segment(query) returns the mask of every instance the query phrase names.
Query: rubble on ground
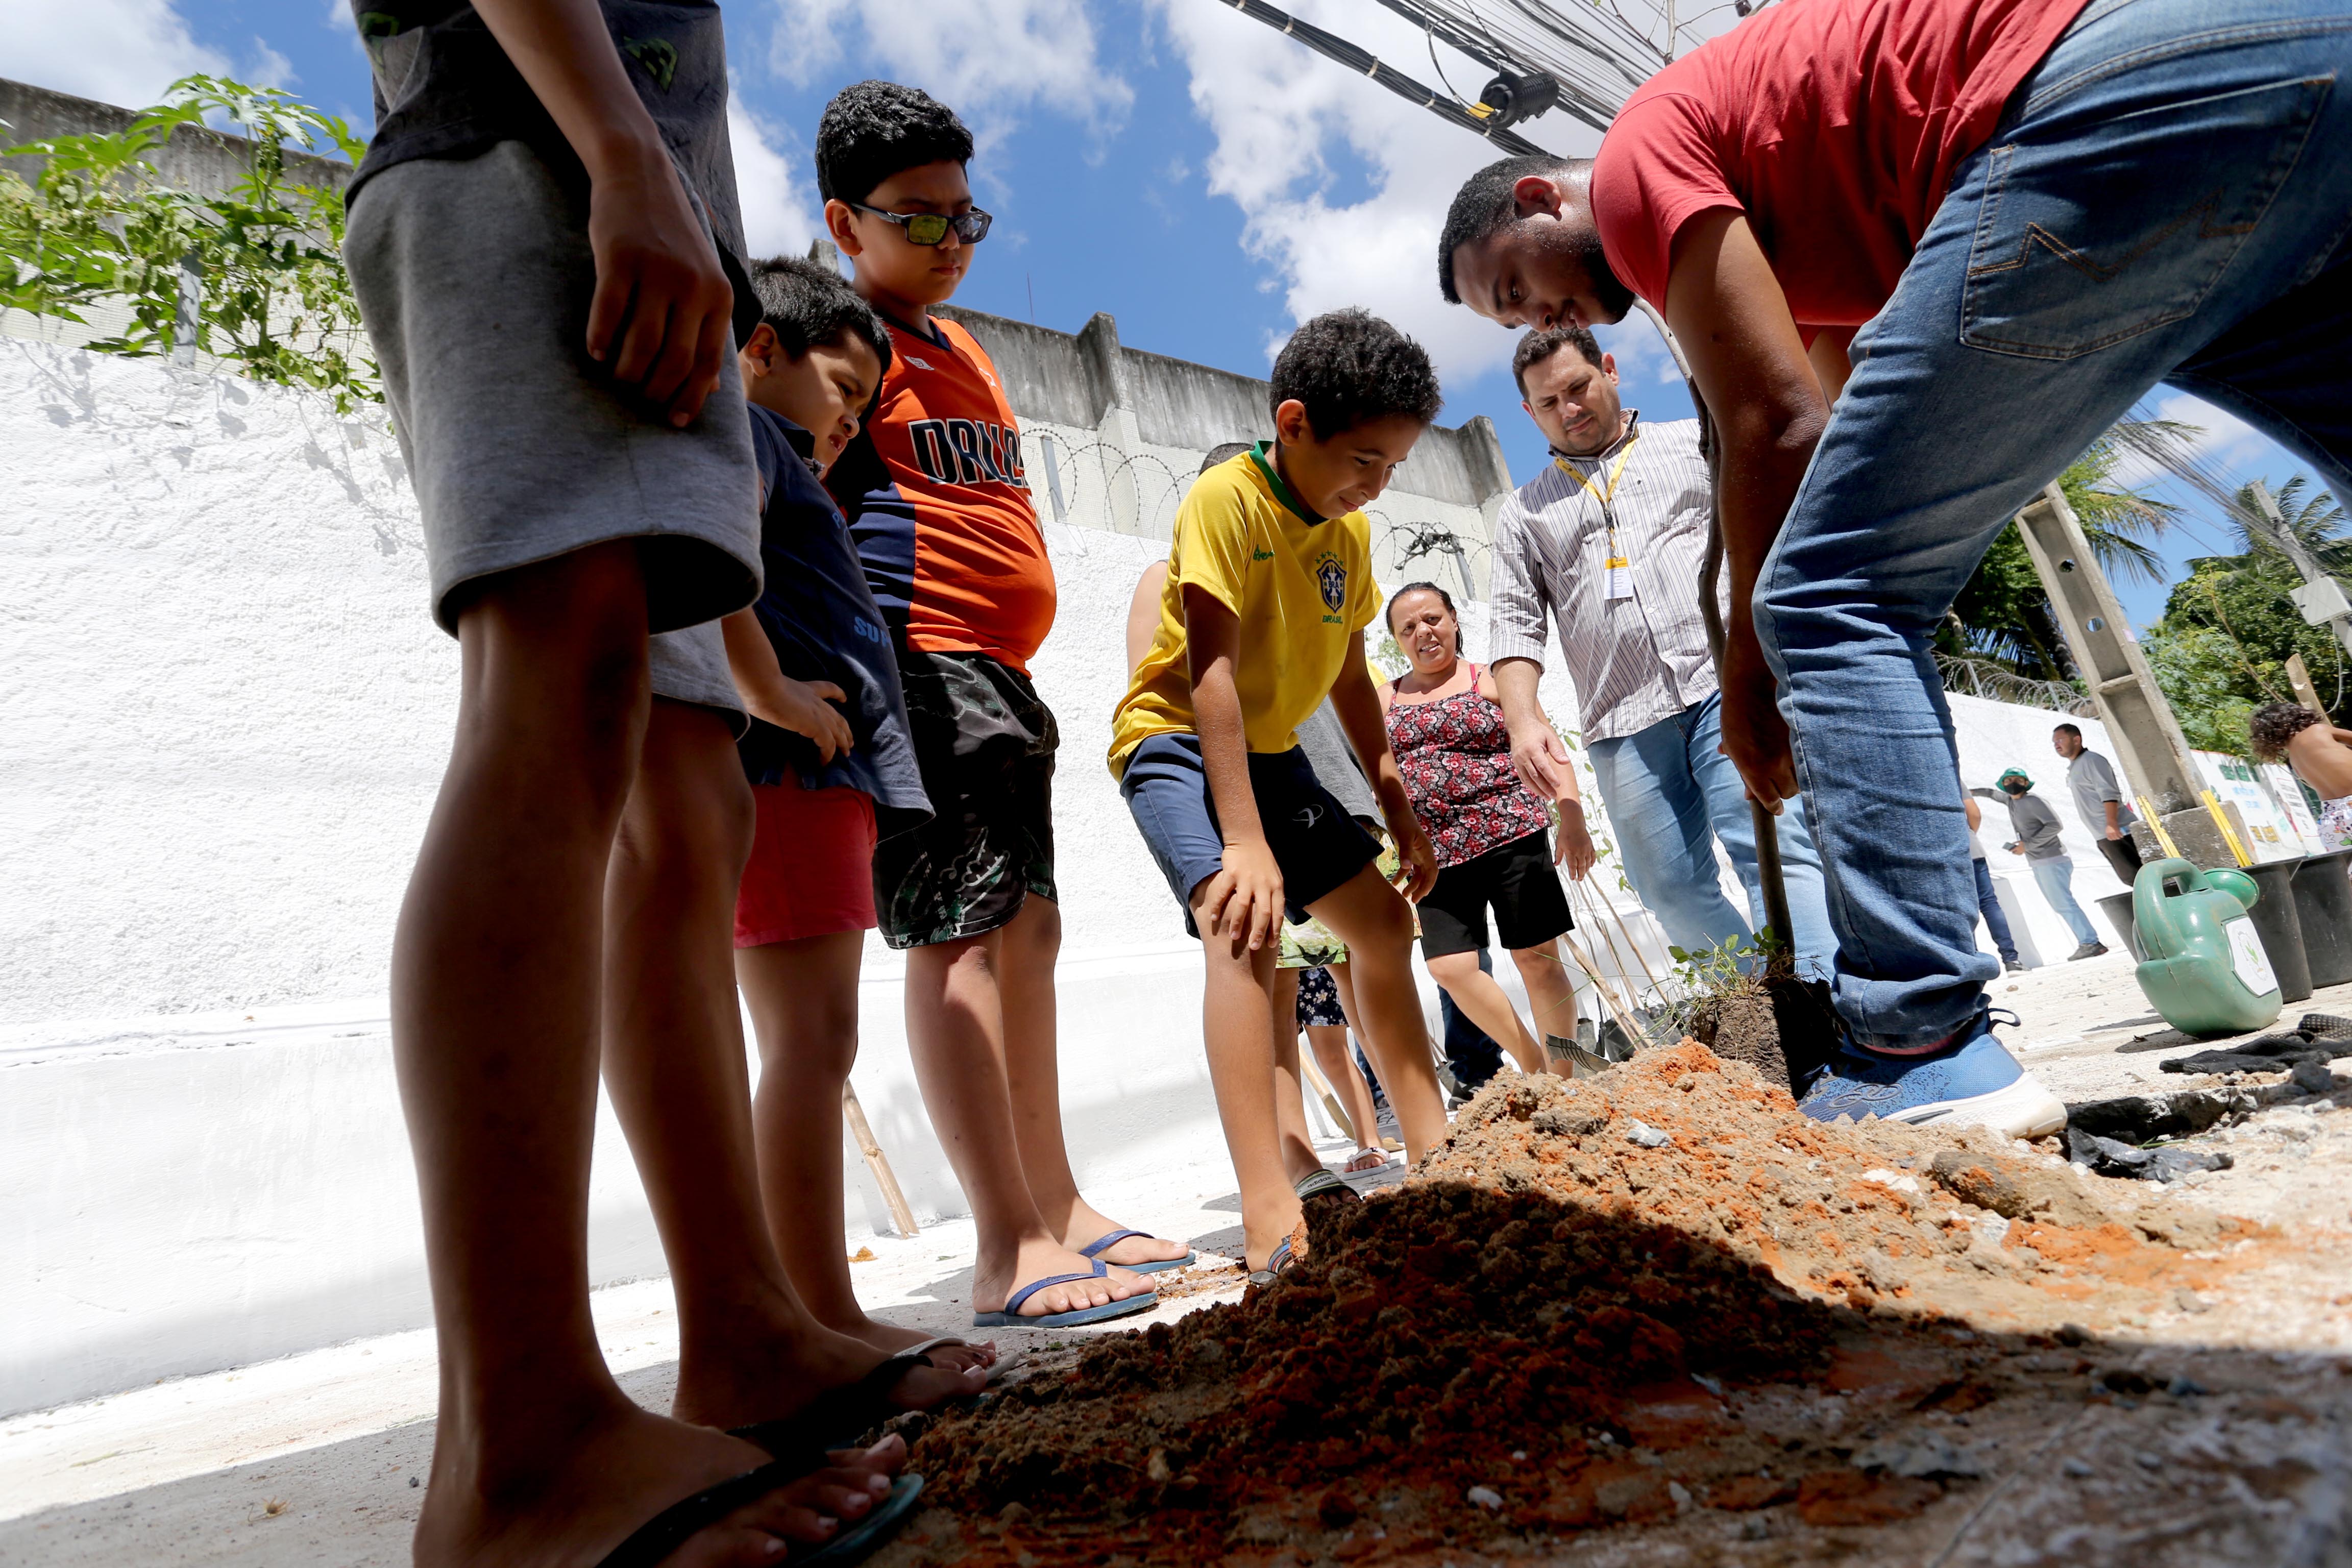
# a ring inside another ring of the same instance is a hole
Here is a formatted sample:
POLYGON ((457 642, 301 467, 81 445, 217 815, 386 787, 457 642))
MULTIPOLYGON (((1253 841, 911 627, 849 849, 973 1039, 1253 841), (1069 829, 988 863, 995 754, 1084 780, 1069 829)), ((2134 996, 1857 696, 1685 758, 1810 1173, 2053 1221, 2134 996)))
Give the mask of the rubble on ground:
POLYGON ((1066 1372, 1034 1376, 973 1407, 908 1423, 937 1505, 890 1562, 1414 1563, 1555 1555, 1577 1542, 1657 1541, 1663 1563, 1706 1542, 1717 1561, 1795 1562, 1928 1558, 1954 1527, 1977 1530, 1974 1493, 2034 1467, 2053 1435, 2095 1419, 2128 1436, 2056 1456, 2089 1468, 2052 1474, 2128 1513, 2134 1493, 2212 1502, 2212 1518, 2133 1553, 2137 1567, 2257 1559, 2273 1536, 2352 1481, 2323 1451, 2315 1405, 2265 1412, 2276 1382, 2211 1356, 2180 1366, 2115 1339, 2157 1313, 2191 1313, 2283 1245, 2277 1234, 2174 1200, 2171 1189, 2106 1180, 1993 1133, 1812 1122, 1752 1069, 1685 1040, 1592 1079, 1508 1078, 1484 1089, 1419 1171, 1366 1202, 1318 1213, 1307 1260, 1244 1300, 1096 1343, 1066 1372), (2164 1475, 2194 1413, 2206 1448, 2271 1467, 2250 1511, 2234 1461, 2164 1475))

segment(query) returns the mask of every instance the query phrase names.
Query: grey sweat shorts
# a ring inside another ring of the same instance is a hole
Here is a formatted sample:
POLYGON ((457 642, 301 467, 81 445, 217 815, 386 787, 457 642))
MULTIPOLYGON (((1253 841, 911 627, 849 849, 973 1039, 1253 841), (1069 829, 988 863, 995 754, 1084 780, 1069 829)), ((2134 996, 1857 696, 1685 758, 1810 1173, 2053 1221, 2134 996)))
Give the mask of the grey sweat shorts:
MULTIPOLYGON (((435 619, 453 634, 469 582, 620 538, 638 540, 646 575, 650 628, 657 633, 695 627, 751 603, 761 587, 756 467, 734 355, 725 355, 721 384, 690 428, 678 430, 616 389, 583 345, 594 279, 584 193, 566 188, 526 143, 507 141, 467 159, 415 159, 382 171, 362 191, 348 223, 344 255, 384 382, 387 401, 421 508, 435 619)), ((663 668, 707 669, 717 647, 716 679, 669 695, 707 702, 721 682, 737 710, 715 624, 690 661, 679 647, 654 655, 658 692, 663 668)))
POLYGON ((648 640, 650 687, 653 696, 712 708, 727 718, 738 741, 750 730, 750 717, 732 679, 719 622, 710 621, 672 632, 656 634, 648 640))

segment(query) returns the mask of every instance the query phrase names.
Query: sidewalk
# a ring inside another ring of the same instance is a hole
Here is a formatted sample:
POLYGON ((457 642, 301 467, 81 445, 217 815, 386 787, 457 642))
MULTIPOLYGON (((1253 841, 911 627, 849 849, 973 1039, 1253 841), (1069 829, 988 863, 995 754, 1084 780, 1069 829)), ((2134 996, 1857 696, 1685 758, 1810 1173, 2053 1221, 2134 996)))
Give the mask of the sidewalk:
MULTIPOLYGON (((428 1332, 388 1336, 228 1372, 186 1379, 0 1422, 0 1564, 235 1563, 257 1568, 402 1568, 430 1448, 436 1366, 428 1332)), ((2139 995, 2128 957, 2119 954, 2006 977, 1993 986, 1993 1002, 2019 1012, 2023 1027, 2005 1033, 2027 1065, 2070 1101, 2185 1088, 2212 1081, 2158 1071, 2158 1061, 2205 1047, 2168 1029, 2139 995)), ((884 1316, 937 1333, 967 1325, 971 1222, 938 1223, 915 1238, 872 1240, 873 1260, 854 1266, 862 1296, 884 1316)), ((1222 1149, 1212 1145, 1151 1178, 1088 1192, 1121 1222, 1186 1238, 1204 1254, 1239 1251, 1238 1203, 1222 1149)), ((676 1364, 675 1324, 667 1281, 650 1279, 598 1292, 595 1316, 605 1353, 632 1395, 657 1409, 667 1402, 676 1364)), ((2321 1205, 2340 1224, 2347 1185, 2336 1163, 2250 1160, 2199 1198, 2242 1214, 2287 1206, 2321 1205)), ((1027 1353, 1033 1373, 1067 1359, 1089 1334, 1135 1329, 1240 1296, 1239 1270, 1224 1269, 1227 1282, 1174 1298, 1151 1312, 1092 1330, 996 1331, 1000 1349, 1027 1353)), ((2288 1006, 2280 1027, 2308 1011, 2352 1012, 2352 985, 2288 1006)), ((1321 1150, 1335 1163, 1349 1151, 1335 1140, 1321 1150)), ((1401 1164, 1370 1180, 1398 1180, 1401 1164)))

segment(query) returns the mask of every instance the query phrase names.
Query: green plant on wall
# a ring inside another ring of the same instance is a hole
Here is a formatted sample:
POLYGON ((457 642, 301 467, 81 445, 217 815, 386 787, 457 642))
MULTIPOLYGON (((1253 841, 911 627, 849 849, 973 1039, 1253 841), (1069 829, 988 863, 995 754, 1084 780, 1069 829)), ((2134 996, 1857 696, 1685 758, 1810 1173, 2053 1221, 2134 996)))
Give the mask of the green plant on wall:
POLYGON ((5 154, 47 160, 31 180, 0 166, 0 305, 87 326, 91 309, 110 302, 126 307, 131 320, 121 331, 89 344, 98 351, 134 356, 167 355, 184 342, 255 380, 327 393, 342 413, 380 397, 380 385, 342 260, 343 205, 341 189, 289 179, 288 155, 313 152, 356 163, 365 147, 346 122, 276 90, 199 74, 174 82, 163 103, 142 112, 122 131, 58 137, 7 148, 5 154), (227 191, 207 195, 179 189, 163 180, 155 160, 177 127, 210 121, 231 125, 246 139, 247 168, 227 191))

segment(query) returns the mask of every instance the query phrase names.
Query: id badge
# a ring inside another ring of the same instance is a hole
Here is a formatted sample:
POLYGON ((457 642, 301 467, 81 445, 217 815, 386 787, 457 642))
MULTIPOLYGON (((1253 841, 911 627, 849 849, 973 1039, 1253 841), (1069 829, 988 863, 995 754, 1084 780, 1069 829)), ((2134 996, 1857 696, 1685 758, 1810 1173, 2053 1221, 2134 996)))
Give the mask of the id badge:
POLYGON ((1622 557, 1612 557, 1605 562, 1604 599, 1611 601, 1630 599, 1634 596, 1629 560, 1622 557))

